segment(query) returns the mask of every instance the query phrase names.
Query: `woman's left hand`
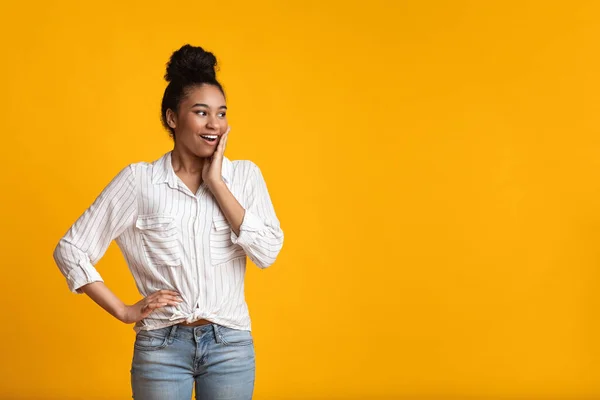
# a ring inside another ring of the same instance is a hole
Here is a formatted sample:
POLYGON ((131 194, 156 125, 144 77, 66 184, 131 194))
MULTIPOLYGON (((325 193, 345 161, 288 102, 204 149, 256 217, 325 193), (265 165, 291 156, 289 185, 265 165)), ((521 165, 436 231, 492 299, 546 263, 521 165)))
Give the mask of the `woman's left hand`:
POLYGON ((204 163, 202 170, 202 179, 211 190, 216 185, 223 182, 222 175, 222 165, 224 152, 226 145, 230 127, 228 127, 227 131, 222 135, 217 146, 217 148, 212 156, 207 158, 204 163))

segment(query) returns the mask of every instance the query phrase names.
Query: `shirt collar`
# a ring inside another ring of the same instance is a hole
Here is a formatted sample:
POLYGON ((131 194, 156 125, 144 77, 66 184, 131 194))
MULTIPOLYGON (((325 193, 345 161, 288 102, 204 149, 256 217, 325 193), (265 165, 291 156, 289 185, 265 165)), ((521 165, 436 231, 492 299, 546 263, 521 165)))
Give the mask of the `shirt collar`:
MULTIPOLYGON (((177 178, 172 166, 172 150, 163 155, 160 159, 156 160, 152 165, 152 183, 156 184, 167 183, 172 188, 177 188, 177 178)), ((232 161, 227 158, 228 157, 223 156, 222 171, 222 177, 226 184, 229 185, 232 179, 233 169, 232 161)))

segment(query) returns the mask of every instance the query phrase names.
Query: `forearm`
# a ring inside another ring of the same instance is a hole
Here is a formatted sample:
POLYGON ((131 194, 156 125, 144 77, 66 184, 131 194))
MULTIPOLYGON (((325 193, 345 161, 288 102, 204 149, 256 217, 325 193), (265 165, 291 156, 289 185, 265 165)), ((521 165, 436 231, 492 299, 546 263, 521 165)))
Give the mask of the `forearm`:
POLYGON ((210 189, 219 206, 236 235, 240 235, 240 227, 244 218, 245 210, 231 192, 224 182, 219 182, 218 184, 212 185, 210 189))
POLYGON ((81 287, 81 291, 86 294, 95 302, 111 315, 121 321, 125 319, 124 315, 126 306, 103 282, 94 282, 81 287))
POLYGON ((248 187, 246 201, 243 206, 238 202, 225 183, 221 181, 211 187, 211 191, 223 213, 229 222, 231 229, 231 241, 242 247, 250 259, 260 268, 265 268, 273 264, 283 244, 283 233, 276 215, 260 170, 255 169, 255 176, 248 179, 248 187))

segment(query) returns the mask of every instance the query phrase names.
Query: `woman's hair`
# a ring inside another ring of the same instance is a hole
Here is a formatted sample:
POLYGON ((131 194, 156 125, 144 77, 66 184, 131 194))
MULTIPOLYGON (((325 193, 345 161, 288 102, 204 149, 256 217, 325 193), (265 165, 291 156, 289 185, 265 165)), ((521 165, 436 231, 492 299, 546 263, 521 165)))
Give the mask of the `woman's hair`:
POLYGON ((222 86, 216 79, 216 74, 215 69, 217 65, 216 57, 210 52, 205 51, 202 47, 186 44, 172 54, 168 63, 164 77, 168 84, 164 92, 161 109, 161 117, 164 127, 169 130, 174 139, 174 130, 167 124, 166 113, 167 109, 170 109, 177 113, 180 102, 187 95, 188 91, 194 87, 206 84, 215 86, 225 95, 222 86))

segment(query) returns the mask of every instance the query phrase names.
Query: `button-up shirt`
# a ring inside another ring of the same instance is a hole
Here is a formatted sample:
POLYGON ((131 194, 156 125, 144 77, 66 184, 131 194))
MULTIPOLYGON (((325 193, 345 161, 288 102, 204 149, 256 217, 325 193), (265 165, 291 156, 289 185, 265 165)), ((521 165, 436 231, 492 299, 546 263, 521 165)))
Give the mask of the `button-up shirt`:
POLYGON ((82 294, 81 286, 103 280, 95 267, 113 240, 117 243, 133 276, 140 294, 145 297, 158 290, 165 289, 177 291, 184 300, 178 305, 161 307, 133 326, 135 331, 156 329, 182 322, 193 322, 202 318, 234 329, 251 330, 251 323, 244 293, 244 279, 246 267, 246 255, 258 268, 265 268, 273 264, 282 247, 284 237, 260 168, 250 160, 232 161, 223 156, 222 173, 223 182, 246 211, 237 236, 206 184, 202 183, 196 193, 192 192, 174 172, 171 161, 171 151, 152 163, 142 162, 129 164, 119 172, 103 190, 91 205, 74 223, 60 240, 54 252, 54 258, 71 291, 82 294))

